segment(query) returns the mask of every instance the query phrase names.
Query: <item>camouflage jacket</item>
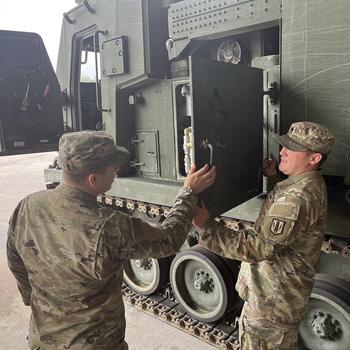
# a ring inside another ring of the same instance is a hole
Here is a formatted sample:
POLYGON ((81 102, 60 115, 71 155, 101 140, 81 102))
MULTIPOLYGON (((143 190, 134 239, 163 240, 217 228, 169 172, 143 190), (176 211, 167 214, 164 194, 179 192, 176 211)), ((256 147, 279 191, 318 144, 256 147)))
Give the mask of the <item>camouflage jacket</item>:
POLYGON ((190 229, 196 201, 196 196, 181 189, 169 215, 161 225, 156 225, 98 205, 96 198, 80 190, 61 185, 54 190, 44 191, 32 194, 21 201, 13 213, 9 226, 7 249, 9 267, 16 278, 24 303, 31 306, 32 314, 30 323, 29 344, 31 349, 49 350, 53 349, 106 350, 123 350, 128 348, 124 340, 125 328, 124 307, 121 294, 122 266, 125 259, 147 257, 159 257, 173 254, 180 248, 190 229))
POLYGON ((201 244, 211 250, 226 257, 243 261, 236 287, 242 299, 250 305, 249 309, 254 311, 253 317, 266 319, 282 327, 289 328, 295 327, 300 321, 312 290, 315 272, 314 267, 318 259, 326 226, 327 198, 325 183, 319 171, 310 171, 303 174, 291 177, 277 184, 273 190, 268 194, 255 225, 237 232, 231 230, 223 224, 211 219, 205 224, 201 238, 201 244))

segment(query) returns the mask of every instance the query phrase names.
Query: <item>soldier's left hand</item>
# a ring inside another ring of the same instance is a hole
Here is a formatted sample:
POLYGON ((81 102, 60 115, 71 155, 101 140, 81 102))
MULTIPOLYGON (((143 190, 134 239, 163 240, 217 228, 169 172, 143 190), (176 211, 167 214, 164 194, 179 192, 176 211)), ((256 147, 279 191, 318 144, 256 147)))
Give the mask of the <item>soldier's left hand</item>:
POLYGON ((196 207, 196 213, 193 219, 192 224, 197 227, 200 228, 202 228, 210 216, 209 212, 205 206, 203 202, 201 203, 201 207, 199 206, 196 207))
POLYGON ((216 167, 214 166, 210 168, 207 164, 197 171, 194 165, 193 165, 190 170, 186 178, 184 183, 184 187, 189 186, 190 186, 195 194, 197 194, 201 192, 205 189, 209 187, 214 183, 216 175, 216 167))

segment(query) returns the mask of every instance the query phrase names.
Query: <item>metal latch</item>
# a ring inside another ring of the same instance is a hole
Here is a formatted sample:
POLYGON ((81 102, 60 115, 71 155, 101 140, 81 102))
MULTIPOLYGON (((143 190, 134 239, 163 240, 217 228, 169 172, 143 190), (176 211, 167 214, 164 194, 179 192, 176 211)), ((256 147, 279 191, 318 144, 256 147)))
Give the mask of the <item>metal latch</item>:
POLYGON ((136 144, 144 142, 144 140, 140 139, 142 140, 136 139, 132 139, 131 142, 132 144, 136 144))
POLYGON ((130 161, 130 166, 133 167, 138 167, 145 166, 146 164, 142 162, 140 162, 132 161, 131 163, 130 161))
POLYGON ((274 105, 278 103, 279 102, 279 98, 280 96, 278 87, 276 82, 270 82, 268 85, 268 90, 264 91, 264 95, 268 95, 269 97, 268 101, 269 103, 274 105))

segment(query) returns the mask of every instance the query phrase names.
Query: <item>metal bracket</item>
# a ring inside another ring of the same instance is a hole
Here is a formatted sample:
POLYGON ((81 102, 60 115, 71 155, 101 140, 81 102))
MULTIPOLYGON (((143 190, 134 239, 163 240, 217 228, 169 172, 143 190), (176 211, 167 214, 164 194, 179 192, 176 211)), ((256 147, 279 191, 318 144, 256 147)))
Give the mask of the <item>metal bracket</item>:
POLYGON ((278 87, 276 82, 272 82, 268 84, 268 90, 264 91, 264 95, 268 95, 269 97, 269 103, 274 105, 278 103, 279 102, 280 94, 278 87))
POLYGON ((70 102, 70 98, 68 94, 67 90, 66 88, 61 91, 61 102, 63 106, 68 106, 70 102))
POLYGON ((98 38, 99 34, 106 35, 107 35, 107 31, 98 30, 94 33, 93 40, 94 47, 95 63, 95 81, 96 101, 96 105, 97 109, 101 112, 111 112, 111 109, 106 109, 102 108, 102 104, 101 100, 99 84, 98 67, 98 54, 97 56, 98 50, 97 46, 98 44, 98 38))
POLYGON ((146 164, 142 162, 132 162, 134 161, 130 162, 130 166, 133 167, 138 167, 145 166, 146 164))
POLYGON ((136 144, 144 142, 144 140, 134 139, 132 139, 131 142, 132 144, 136 144))
POLYGON ((70 11, 63 13, 63 15, 66 20, 69 24, 75 24, 76 22, 76 20, 69 17, 69 15, 76 11, 77 10, 83 7, 86 7, 87 11, 94 15, 95 11, 91 6, 88 1, 89 0, 83 0, 83 2, 72 9, 70 11))

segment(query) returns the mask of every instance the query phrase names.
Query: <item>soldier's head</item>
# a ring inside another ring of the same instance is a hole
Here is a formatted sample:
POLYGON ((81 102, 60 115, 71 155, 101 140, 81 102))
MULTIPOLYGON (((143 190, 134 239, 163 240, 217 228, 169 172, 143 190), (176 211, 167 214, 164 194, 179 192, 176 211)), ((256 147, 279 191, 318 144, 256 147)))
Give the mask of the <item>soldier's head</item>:
POLYGON ((325 127, 319 124, 304 121, 306 122, 294 122, 290 127, 288 133, 277 137, 277 141, 283 146, 280 153, 281 159, 279 166, 280 171, 287 175, 297 175, 310 170, 317 170, 327 157, 327 156, 331 151, 334 141, 334 137, 330 131, 325 127))
POLYGON ((112 137, 103 131, 83 131, 64 134, 60 139, 59 144, 59 152, 58 163, 64 174, 65 183, 78 187, 91 193, 96 194, 103 193, 109 190, 116 174, 121 168, 125 166, 129 158, 129 152, 124 148, 116 145, 112 137))

